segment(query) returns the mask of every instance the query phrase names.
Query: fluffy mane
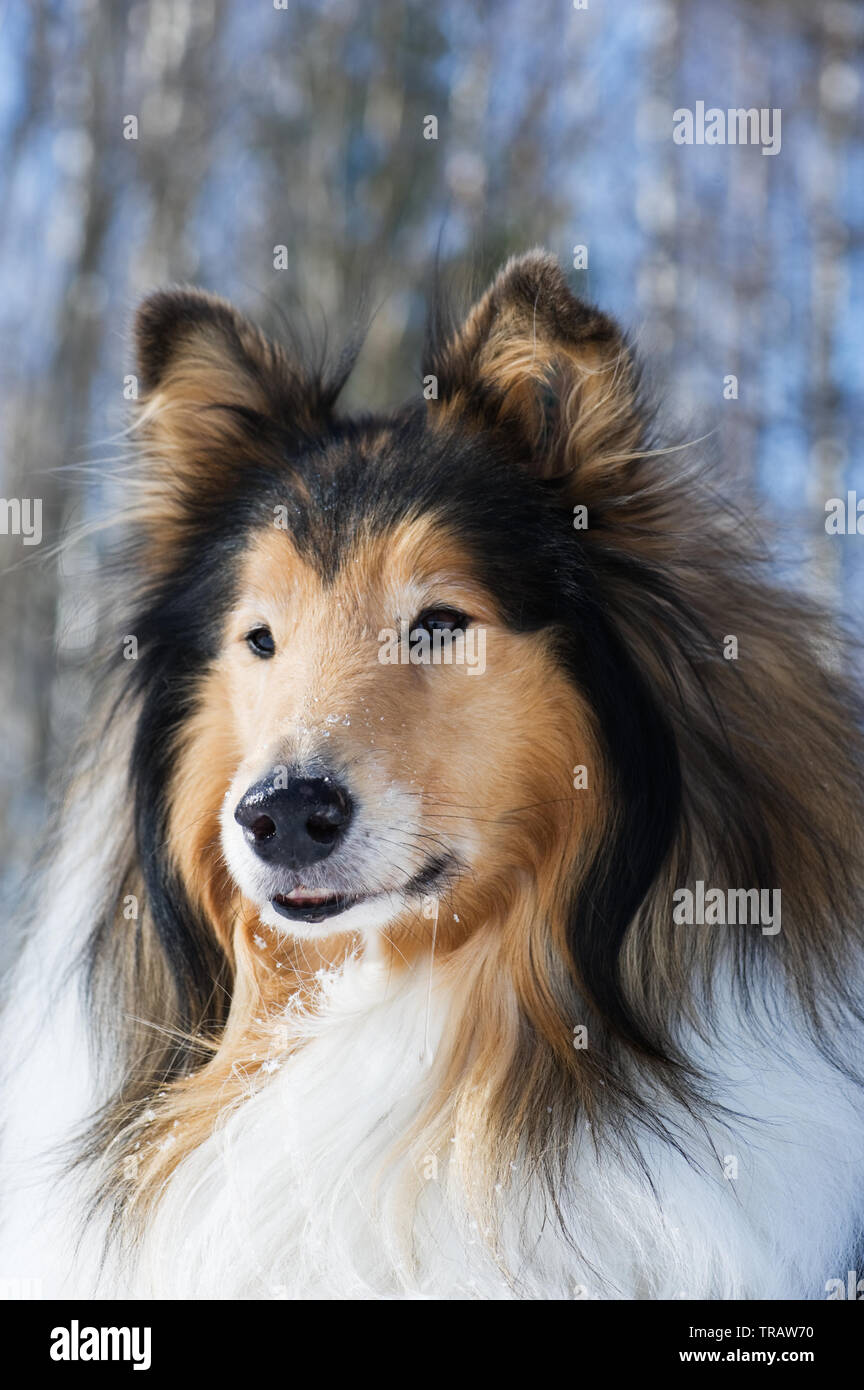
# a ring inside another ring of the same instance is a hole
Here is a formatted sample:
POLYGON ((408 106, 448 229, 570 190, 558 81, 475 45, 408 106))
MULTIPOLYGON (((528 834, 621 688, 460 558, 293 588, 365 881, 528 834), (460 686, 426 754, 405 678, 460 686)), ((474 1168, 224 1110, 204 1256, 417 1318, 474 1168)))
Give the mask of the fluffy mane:
POLYGON ((336 572, 330 522, 347 535, 364 507, 384 534, 409 515, 396 486, 412 459, 415 515, 439 517, 449 495, 460 534, 513 625, 573 695, 559 723, 525 730, 536 764, 536 797, 498 811, 497 872, 468 888, 459 923, 409 913, 381 944, 381 970, 429 977, 432 1056, 373 1181, 402 1235, 423 1192, 423 1163, 446 1150, 449 1180, 499 1263, 516 1275, 495 1197, 518 1165, 526 1212, 567 1231, 576 1129, 595 1150, 645 1165, 646 1144, 688 1149, 688 1128, 723 1108, 713 1100, 710 1049, 722 1010, 768 1038, 778 1013, 790 1013, 839 1079, 858 1085, 861 1067, 838 1042, 846 1026, 860 1028, 864 767, 861 709, 835 622, 768 580, 753 525, 729 504, 716 468, 658 436, 631 346, 611 319, 574 298, 555 262, 538 251, 509 264, 459 328, 436 322, 424 368, 438 394, 383 417, 344 420, 336 409, 349 361, 328 377, 268 342, 226 303, 196 291, 170 291, 148 300, 138 317, 140 469, 128 510, 117 633, 111 639, 104 726, 80 780, 84 794, 114 767, 113 863, 86 952, 91 1012, 114 1085, 82 1151, 120 1242, 134 1248, 182 1163, 316 1037, 340 971, 351 973, 367 948, 352 935, 302 942, 266 937, 229 875, 218 840, 225 785, 209 752, 224 735, 210 681, 219 632, 247 537, 275 502, 288 501, 297 546, 336 572), (699 883, 782 894, 782 929, 682 927, 673 922, 673 893, 699 883), (572 788, 573 746, 586 750, 587 790, 572 788), (135 634, 138 659, 117 664, 121 635, 135 634), (587 527, 573 529, 574 508, 586 508, 587 527))

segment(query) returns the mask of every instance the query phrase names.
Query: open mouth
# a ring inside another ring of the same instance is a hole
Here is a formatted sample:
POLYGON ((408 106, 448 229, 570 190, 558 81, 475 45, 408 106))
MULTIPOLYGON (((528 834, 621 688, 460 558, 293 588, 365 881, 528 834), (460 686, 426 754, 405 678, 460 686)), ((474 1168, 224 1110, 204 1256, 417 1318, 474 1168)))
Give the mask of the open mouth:
POLYGON ((277 894, 270 901, 277 913, 289 920, 316 923, 341 914, 360 902, 365 901, 367 895, 330 895, 306 893, 298 890, 287 894, 277 894))
MULTIPOLYGON (((318 923, 340 915, 357 905, 386 895, 389 890, 385 889, 366 893, 350 894, 337 894, 315 893, 299 887, 287 893, 276 893, 270 900, 272 906, 279 915, 293 922, 318 923)), ((431 891, 453 867, 454 861, 450 854, 430 860, 412 879, 398 890, 401 897, 408 898, 431 891)))

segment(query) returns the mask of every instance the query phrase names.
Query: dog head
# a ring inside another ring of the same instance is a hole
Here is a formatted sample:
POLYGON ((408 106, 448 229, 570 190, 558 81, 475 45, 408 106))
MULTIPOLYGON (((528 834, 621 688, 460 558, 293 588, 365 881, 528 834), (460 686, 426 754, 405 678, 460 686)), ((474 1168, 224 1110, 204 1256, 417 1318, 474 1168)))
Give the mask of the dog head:
MULTIPOLYGON (((382 932, 404 956, 436 936, 442 949, 494 924, 506 932, 516 903, 531 899, 535 917, 611 1010, 617 1006, 613 964, 625 929, 667 853, 677 820, 679 791, 675 743, 647 683, 628 654, 602 581, 603 545, 644 432, 631 354, 614 323, 574 298, 555 262, 539 252, 510 263, 458 328, 440 334, 426 361, 427 399, 384 418, 341 419, 334 410, 342 376, 313 375, 222 301, 195 291, 162 292, 144 303, 138 318, 139 373, 144 389, 138 430, 146 456, 135 541, 146 588, 137 623, 142 710, 135 757, 140 851, 156 896, 168 874, 227 945, 239 919, 301 937, 382 932)), ((539 943, 521 933, 512 950, 535 956, 539 943)))

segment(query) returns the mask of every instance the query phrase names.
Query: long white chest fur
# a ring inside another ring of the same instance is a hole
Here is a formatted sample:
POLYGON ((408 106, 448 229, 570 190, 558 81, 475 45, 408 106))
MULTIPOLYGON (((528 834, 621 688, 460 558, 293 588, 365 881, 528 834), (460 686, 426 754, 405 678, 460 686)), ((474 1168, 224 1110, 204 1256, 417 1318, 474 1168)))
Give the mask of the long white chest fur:
MULTIPOLYGON (((32 1162, 13 1204, 12 1238, 3 1262, 43 1279, 43 1292, 124 1293, 158 1297, 343 1298, 670 1298, 825 1297, 826 1282, 840 1275, 862 1210, 864 1130, 861 1108, 833 1071, 790 1030, 760 1037, 729 1014, 728 1032, 702 1060, 713 1076, 717 1100, 729 1111, 722 1121, 671 1115, 681 1147, 643 1135, 637 1155, 592 1142, 575 1119, 565 1204, 569 1242, 518 1162, 501 1192, 499 1261, 464 1210, 447 1143, 416 1166, 399 1153, 401 1141, 428 1100, 435 1073, 428 1059, 447 1025, 447 1000, 434 992, 427 1008, 427 970, 395 983, 373 962, 354 961, 324 983, 322 1006, 301 1049, 280 1056, 276 1023, 273 1053, 245 1099, 173 1173, 132 1268, 120 1269, 111 1261, 96 1278, 97 1229, 76 1253, 57 1231, 81 1212, 59 1211, 34 1184, 32 1162)), ((64 1200, 74 1207, 75 1191, 67 1186, 64 1200)))

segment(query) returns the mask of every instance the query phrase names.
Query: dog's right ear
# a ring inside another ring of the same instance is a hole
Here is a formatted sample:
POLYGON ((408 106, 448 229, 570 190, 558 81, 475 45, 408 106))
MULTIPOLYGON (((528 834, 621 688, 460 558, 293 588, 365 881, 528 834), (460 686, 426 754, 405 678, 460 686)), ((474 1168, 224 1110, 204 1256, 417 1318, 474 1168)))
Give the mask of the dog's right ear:
POLYGON ((282 446, 301 446, 325 428, 345 374, 328 379, 307 370, 299 359, 268 339, 250 320, 221 298, 194 288, 175 288, 155 292, 141 303, 134 323, 139 396, 135 435, 143 456, 131 512, 154 543, 147 552, 153 562, 172 553, 191 515, 201 513, 201 503, 227 497, 240 469, 254 468, 264 457, 264 443, 276 436, 282 446))
POLYGON ((135 337, 142 431, 177 458, 178 452, 199 453, 208 441, 218 442, 231 427, 231 417, 259 415, 287 430, 301 435, 314 432, 330 409, 341 383, 326 385, 269 339, 247 318, 222 298, 191 287, 158 291, 142 301, 135 319, 135 337))
POLYGON ((257 329, 226 301, 217 296, 192 288, 178 288, 157 291, 145 299, 138 308, 135 323, 135 338, 139 383, 147 397, 161 388, 168 389, 180 379, 190 380, 196 373, 204 387, 211 373, 225 373, 225 385, 233 378, 246 377, 249 382, 272 360, 273 350, 257 329))

